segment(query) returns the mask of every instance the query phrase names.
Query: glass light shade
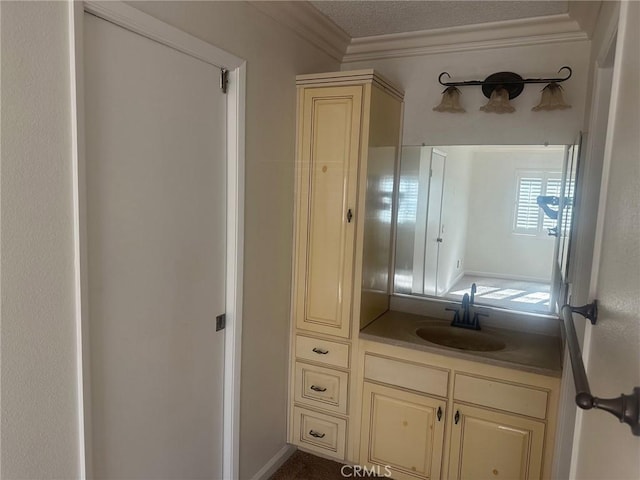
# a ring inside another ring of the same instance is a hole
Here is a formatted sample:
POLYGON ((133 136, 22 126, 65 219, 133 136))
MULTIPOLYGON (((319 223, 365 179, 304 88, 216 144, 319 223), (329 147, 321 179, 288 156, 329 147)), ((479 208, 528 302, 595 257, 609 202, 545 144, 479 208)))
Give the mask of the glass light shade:
POLYGON ((442 112, 461 113, 467 111, 460 106, 459 99, 461 94, 459 89, 453 86, 446 88, 443 93, 442 101, 439 105, 433 108, 433 111, 442 112))
POLYGON ((562 87, 558 83, 552 82, 543 88, 540 103, 532 108, 533 111, 564 109, 571 108, 571 106, 564 101, 562 93, 562 87))
POLYGON ((511 113, 515 111, 515 108, 510 104, 509 97, 509 93, 505 88, 499 87, 494 89, 487 104, 481 107, 480 106, 480 110, 487 112, 500 113, 511 113))

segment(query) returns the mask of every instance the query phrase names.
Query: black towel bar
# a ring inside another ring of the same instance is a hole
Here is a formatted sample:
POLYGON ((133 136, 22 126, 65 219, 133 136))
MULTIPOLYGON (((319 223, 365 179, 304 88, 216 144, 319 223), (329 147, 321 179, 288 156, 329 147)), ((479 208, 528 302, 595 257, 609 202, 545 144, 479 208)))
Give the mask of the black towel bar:
POLYGON ((590 389, 574 324, 572 313, 578 313, 587 318, 595 325, 597 318, 597 301, 593 303, 579 307, 573 307, 569 305, 564 305, 561 310, 571 362, 576 392, 575 402, 580 408, 588 410, 594 408, 604 410, 614 415, 622 422, 628 423, 634 436, 640 436, 640 387, 635 387, 630 395, 621 394, 618 398, 604 399, 592 396, 590 389))

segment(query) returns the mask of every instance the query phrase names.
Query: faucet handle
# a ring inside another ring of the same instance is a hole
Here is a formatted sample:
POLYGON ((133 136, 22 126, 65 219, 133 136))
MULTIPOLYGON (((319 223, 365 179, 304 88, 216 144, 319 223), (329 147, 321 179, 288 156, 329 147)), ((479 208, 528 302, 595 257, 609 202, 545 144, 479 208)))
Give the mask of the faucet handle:
POLYGON ((458 323, 460 319, 459 312, 460 311, 456 308, 445 308, 446 311, 452 311, 454 312, 454 316, 452 324, 454 323, 458 323))
POLYGON ((480 316, 485 317, 489 317, 489 314, 484 313, 480 313, 476 311, 474 311, 474 313, 473 318, 471 323, 476 330, 480 330, 481 329, 479 319, 480 316))

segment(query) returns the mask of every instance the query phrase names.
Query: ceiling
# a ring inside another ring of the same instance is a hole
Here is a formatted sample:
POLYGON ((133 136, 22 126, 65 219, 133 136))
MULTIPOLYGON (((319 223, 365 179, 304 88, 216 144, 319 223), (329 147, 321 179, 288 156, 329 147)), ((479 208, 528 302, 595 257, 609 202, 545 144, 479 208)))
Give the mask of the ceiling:
POLYGON ((330 19, 352 38, 428 30, 442 28, 543 16, 568 13, 568 1, 488 1, 484 0, 468 1, 362 1, 358 1, 310 1, 312 5, 330 19))

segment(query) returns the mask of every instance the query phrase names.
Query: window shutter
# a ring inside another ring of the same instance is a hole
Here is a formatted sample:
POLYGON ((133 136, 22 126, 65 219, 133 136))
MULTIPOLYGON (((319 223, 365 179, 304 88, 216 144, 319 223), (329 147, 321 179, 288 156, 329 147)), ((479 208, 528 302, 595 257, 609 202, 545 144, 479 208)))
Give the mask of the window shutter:
POLYGON ((522 177, 519 180, 518 189, 516 215, 515 224, 515 230, 527 233, 534 233, 538 231, 539 213, 539 208, 537 204, 537 197, 542 194, 542 178, 522 177))

